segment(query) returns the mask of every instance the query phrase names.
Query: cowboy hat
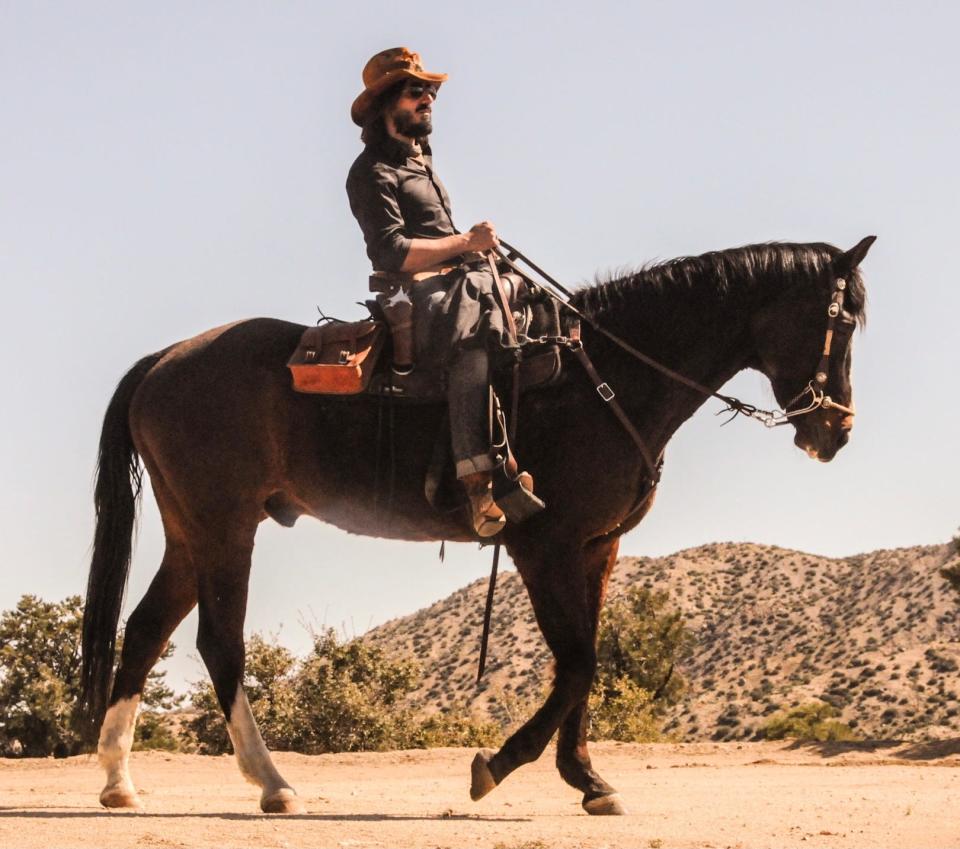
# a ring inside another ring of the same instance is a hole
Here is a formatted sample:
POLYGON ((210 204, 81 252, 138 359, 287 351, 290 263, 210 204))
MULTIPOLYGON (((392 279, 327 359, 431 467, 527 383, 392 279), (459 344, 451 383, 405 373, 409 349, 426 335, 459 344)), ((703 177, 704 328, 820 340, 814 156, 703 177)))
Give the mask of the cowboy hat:
POLYGON ((449 75, 427 73, 422 68, 420 56, 404 47, 398 47, 379 52, 368 61, 363 70, 362 77, 365 88, 352 104, 351 111, 351 119, 358 125, 362 127, 369 117, 368 112, 373 105, 377 96, 396 82, 408 78, 439 84, 447 80, 449 75))

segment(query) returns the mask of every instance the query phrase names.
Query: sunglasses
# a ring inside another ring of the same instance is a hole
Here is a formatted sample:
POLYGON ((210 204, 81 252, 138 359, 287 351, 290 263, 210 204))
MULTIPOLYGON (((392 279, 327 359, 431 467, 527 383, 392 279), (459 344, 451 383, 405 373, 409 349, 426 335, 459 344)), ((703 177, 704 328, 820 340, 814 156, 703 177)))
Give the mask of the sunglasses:
POLYGON ((432 99, 436 100, 439 90, 439 85, 435 84, 421 83, 406 83, 403 93, 407 97, 417 100, 421 99, 425 95, 430 95, 432 99))

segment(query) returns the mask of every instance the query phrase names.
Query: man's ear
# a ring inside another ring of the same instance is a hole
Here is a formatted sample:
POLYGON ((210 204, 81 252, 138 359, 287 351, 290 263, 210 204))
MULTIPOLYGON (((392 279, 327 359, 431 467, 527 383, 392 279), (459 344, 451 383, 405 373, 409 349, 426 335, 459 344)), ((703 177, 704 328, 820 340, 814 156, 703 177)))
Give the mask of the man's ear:
POLYGON ((873 235, 864 238, 858 242, 855 246, 839 255, 834 259, 833 264, 835 269, 840 276, 850 273, 858 267, 865 257, 877 237, 873 235))

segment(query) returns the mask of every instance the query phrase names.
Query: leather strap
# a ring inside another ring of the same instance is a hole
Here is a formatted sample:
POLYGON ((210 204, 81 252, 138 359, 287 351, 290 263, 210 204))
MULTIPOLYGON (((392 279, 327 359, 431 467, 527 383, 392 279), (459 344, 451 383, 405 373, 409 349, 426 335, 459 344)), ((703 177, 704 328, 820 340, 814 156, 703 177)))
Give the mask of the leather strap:
POLYGON ((600 376, 593 365, 582 344, 577 337, 569 346, 590 378, 602 400, 608 405, 637 446, 655 485, 659 483, 660 475, 658 466, 654 461, 644 440, 617 400, 614 391, 600 376))
POLYGON ((487 253, 486 258, 494 279, 496 291, 507 325, 508 330, 513 344, 517 344, 518 338, 517 330, 511 307, 503 283, 496 265, 493 251, 487 253))

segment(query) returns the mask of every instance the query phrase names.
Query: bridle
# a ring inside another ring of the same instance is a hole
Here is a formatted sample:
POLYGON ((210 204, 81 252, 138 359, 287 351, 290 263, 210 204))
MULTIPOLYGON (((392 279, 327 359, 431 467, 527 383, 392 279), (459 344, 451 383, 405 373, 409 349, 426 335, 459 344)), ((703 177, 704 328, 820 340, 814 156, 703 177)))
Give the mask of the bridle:
MULTIPOLYGON (((770 428, 790 423, 791 419, 822 409, 835 409, 848 416, 856 415, 853 409, 835 402, 826 392, 832 347, 838 318, 842 314, 847 281, 842 275, 836 278, 827 311, 828 321, 821 357, 813 377, 802 390, 781 409, 767 410, 710 389, 644 354, 619 337, 599 325, 593 318, 579 310, 571 302, 573 294, 513 246, 500 239, 500 243, 508 253, 497 252, 497 257, 522 277, 542 289, 547 295, 635 358, 668 377, 708 397, 715 397, 727 405, 717 414, 732 413, 725 424, 740 415, 755 419, 770 428), (516 265, 518 258, 549 285, 538 284, 530 278, 528 273, 516 265), (805 406, 795 408, 807 395, 811 396, 805 406)), ((596 388, 602 399, 612 406, 619 419, 624 422, 624 416, 614 400, 615 395, 609 385, 602 381, 596 388)), ((556 342, 568 345, 576 354, 582 352, 582 344, 578 338, 530 339, 526 342, 556 342)))
POLYGON ((761 421, 768 427, 775 427, 790 423, 790 419, 813 412, 818 409, 834 409, 848 416, 854 416, 856 411, 834 401, 826 392, 836 321, 843 312, 843 305, 847 282, 845 278, 839 276, 835 281, 834 289, 827 311, 828 319, 822 355, 813 378, 808 383, 804 389, 780 410, 766 411, 756 410, 748 415, 761 421), (794 409, 794 405, 800 403, 809 393, 810 399, 806 406, 794 409))

